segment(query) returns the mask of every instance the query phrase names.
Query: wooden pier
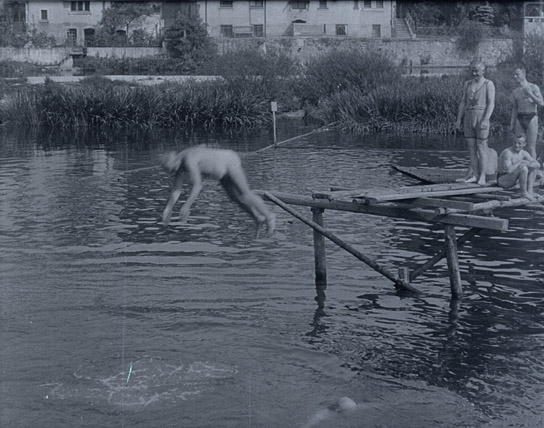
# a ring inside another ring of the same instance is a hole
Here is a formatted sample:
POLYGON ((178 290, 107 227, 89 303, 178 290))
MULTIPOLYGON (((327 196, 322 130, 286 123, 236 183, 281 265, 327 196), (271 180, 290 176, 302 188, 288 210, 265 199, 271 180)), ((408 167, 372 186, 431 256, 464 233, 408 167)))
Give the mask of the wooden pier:
MULTIPOLYGON (((358 189, 339 189, 335 188, 325 192, 316 192, 308 196, 278 192, 258 192, 266 199, 274 203, 313 229, 314 245, 316 286, 326 286, 326 266, 325 237, 391 281, 399 291, 418 293, 417 289, 412 285, 413 281, 444 258, 447 260, 452 297, 456 299, 462 296, 463 290, 457 249, 484 229, 500 232, 508 230, 509 220, 499 216, 495 211, 501 208, 529 205, 535 206, 534 201, 522 197, 514 191, 507 192, 495 185, 484 186, 456 182, 448 183, 418 185, 395 188, 384 188, 368 190, 358 189), (394 273, 382 266, 371 257, 365 255, 329 231, 324 226, 324 210, 332 210, 418 221, 440 226, 444 231, 443 248, 422 265, 410 271, 404 266, 398 267, 398 272, 394 273), (302 206, 311 208, 312 220, 308 218, 291 206, 302 206), (461 236, 457 236, 457 227, 468 228, 461 236)), ((542 204, 536 203, 542 210, 542 204)))

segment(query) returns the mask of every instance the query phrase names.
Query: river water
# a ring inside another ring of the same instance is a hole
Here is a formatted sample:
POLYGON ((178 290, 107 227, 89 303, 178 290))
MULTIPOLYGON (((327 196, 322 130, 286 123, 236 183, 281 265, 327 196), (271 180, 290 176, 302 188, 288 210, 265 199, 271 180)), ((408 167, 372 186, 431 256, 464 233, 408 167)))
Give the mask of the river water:
MULTIPOLYGON (((1 254, 0 297, 0 426, 5 427, 440 427, 539 427, 543 425, 544 270, 544 211, 528 208, 505 211, 511 219, 509 232, 482 233, 459 250, 465 295, 460 304, 451 304, 446 264, 442 262, 413 284, 424 293, 414 298, 398 295, 390 282, 327 242, 328 284, 323 307, 315 301, 312 231, 276 206, 277 232, 272 238, 253 240, 253 225, 249 218, 227 199, 219 186, 207 181, 186 225, 174 219, 167 229, 159 222, 171 183, 168 175, 156 166, 159 154, 200 142, 239 150, 252 188, 305 194, 335 186, 366 188, 416 184, 390 168, 391 164, 452 167, 467 164, 462 142, 452 138, 387 135, 350 136, 332 132, 318 132, 254 154, 272 141, 271 132, 255 132, 242 135, 180 131, 78 133, 74 134, 23 130, 2 133, 0 138, 1 254), (345 395, 359 404, 354 411, 328 412, 327 406, 345 395)), ((365 254, 369 254, 390 269, 424 262, 443 242, 442 230, 421 223, 347 213, 325 211, 325 226, 365 254)), ((278 130, 279 141, 307 131, 306 127, 291 125, 278 130)))

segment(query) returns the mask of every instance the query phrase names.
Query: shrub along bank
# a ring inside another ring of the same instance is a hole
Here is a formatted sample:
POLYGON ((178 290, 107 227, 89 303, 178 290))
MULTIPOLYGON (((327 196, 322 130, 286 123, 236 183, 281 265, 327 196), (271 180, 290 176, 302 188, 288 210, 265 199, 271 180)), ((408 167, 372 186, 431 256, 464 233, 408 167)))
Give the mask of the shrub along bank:
MULTIPOLYGON (((270 120, 270 101, 277 101, 281 111, 304 109, 309 117, 325 123, 337 122, 343 129, 353 132, 378 131, 392 129, 416 132, 452 133, 464 81, 469 76, 427 77, 418 78, 402 76, 401 71, 387 56, 377 52, 345 51, 333 51, 310 61, 302 67, 296 65, 285 56, 276 54, 265 55, 254 51, 247 50, 224 55, 206 64, 206 70, 223 78, 216 81, 162 84, 152 87, 119 84, 100 77, 85 78, 81 84, 69 86, 48 81, 42 86, 21 88, 2 98, 0 109, 0 119, 3 123, 63 127, 92 126, 130 126, 143 127, 164 126, 245 127, 258 126, 270 120)), ((510 119, 509 95, 514 86, 512 71, 519 61, 514 59, 489 76, 497 86, 496 107, 492 119, 493 126, 497 129, 507 127, 510 119)), ((527 64, 529 80, 543 87, 544 65, 540 47, 543 40, 536 40, 526 46, 524 59, 527 64)))

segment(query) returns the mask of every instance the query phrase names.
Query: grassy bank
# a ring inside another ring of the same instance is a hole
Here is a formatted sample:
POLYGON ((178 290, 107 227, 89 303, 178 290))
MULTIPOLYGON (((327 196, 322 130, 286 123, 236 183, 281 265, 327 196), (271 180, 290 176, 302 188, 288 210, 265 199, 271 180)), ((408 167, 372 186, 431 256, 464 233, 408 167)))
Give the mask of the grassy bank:
MULTIPOLYGON (((388 57, 376 52, 334 51, 309 61, 303 68, 298 68, 283 55, 263 55, 253 51, 243 51, 226 56, 213 64, 213 72, 224 78, 208 82, 164 83, 152 87, 117 83, 98 77, 85 78, 80 84, 64 85, 48 81, 43 86, 23 87, 4 96, 0 108, 0 121, 18 126, 39 125, 58 127, 102 126, 119 127, 127 126, 147 128, 157 126, 249 127, 261 125, 270 120, 270 101, 277 101, 281 112, 304 109, 309 117, 323 123, 337 122, 346 131, 359 133, 372 131, 399 130, 410 132, 453 133, 457 110, 464 82, 469 76, 417 77, 402 76, 401 71, 388 57)), ((514 87, 512 72, 515 63, 510 63, 489 76, 495 83, 497 90, 495 111, 492 118, 492 126, 498 131, 507 127, 510 120, 510 105, 508 97, 514 87)), ((542 87, 542 82, 531 78, 540 63, 538 57, 529 70, 529 79, 542 87)))
POLYGON ((47 80, 44 85, 24 88, 11 95, 4 104, 1 110, 0 117, 3 122, 18 126, 48 126, 55 127, 106 126, 118 127, 129 126, 147 128, 155 126, 202 126, 207 127, 218 126, 233 127, 254 126, 264 123, 269 115, 268 102, 259 86, 259 82, 216 81, 180 84, 166 83, 154 86, 134 86, 124 83, 117 83, 101 78, 90 78, 77 85, 64 85, 47 80))

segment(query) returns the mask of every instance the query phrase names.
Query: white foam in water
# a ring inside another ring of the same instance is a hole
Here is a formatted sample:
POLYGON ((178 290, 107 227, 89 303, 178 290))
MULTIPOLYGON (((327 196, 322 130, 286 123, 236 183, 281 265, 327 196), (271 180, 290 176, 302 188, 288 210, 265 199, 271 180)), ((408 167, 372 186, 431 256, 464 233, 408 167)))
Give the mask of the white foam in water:
POLYGON ((233 377, 237 372, 236 368, 222 363, 204 362, 199 361, 186 364, 169 364, 159 359, 146 358, 135 361, 131 364, 132 370, 127 369, 110 376, 93 376, 91 371, 94 367, 83 367, 74 374, 74 382, 66 383, 51 383, 47 385, 54 387, 46 394, 50 399, 73 400, 80 400, 91 401, 96 406, 111 404, 118 406, 138 408, 148 406, 154 403, 167 401, 173 403, 187 400, 192 397, 197 396, 214 387, 214 380, 233 377))

